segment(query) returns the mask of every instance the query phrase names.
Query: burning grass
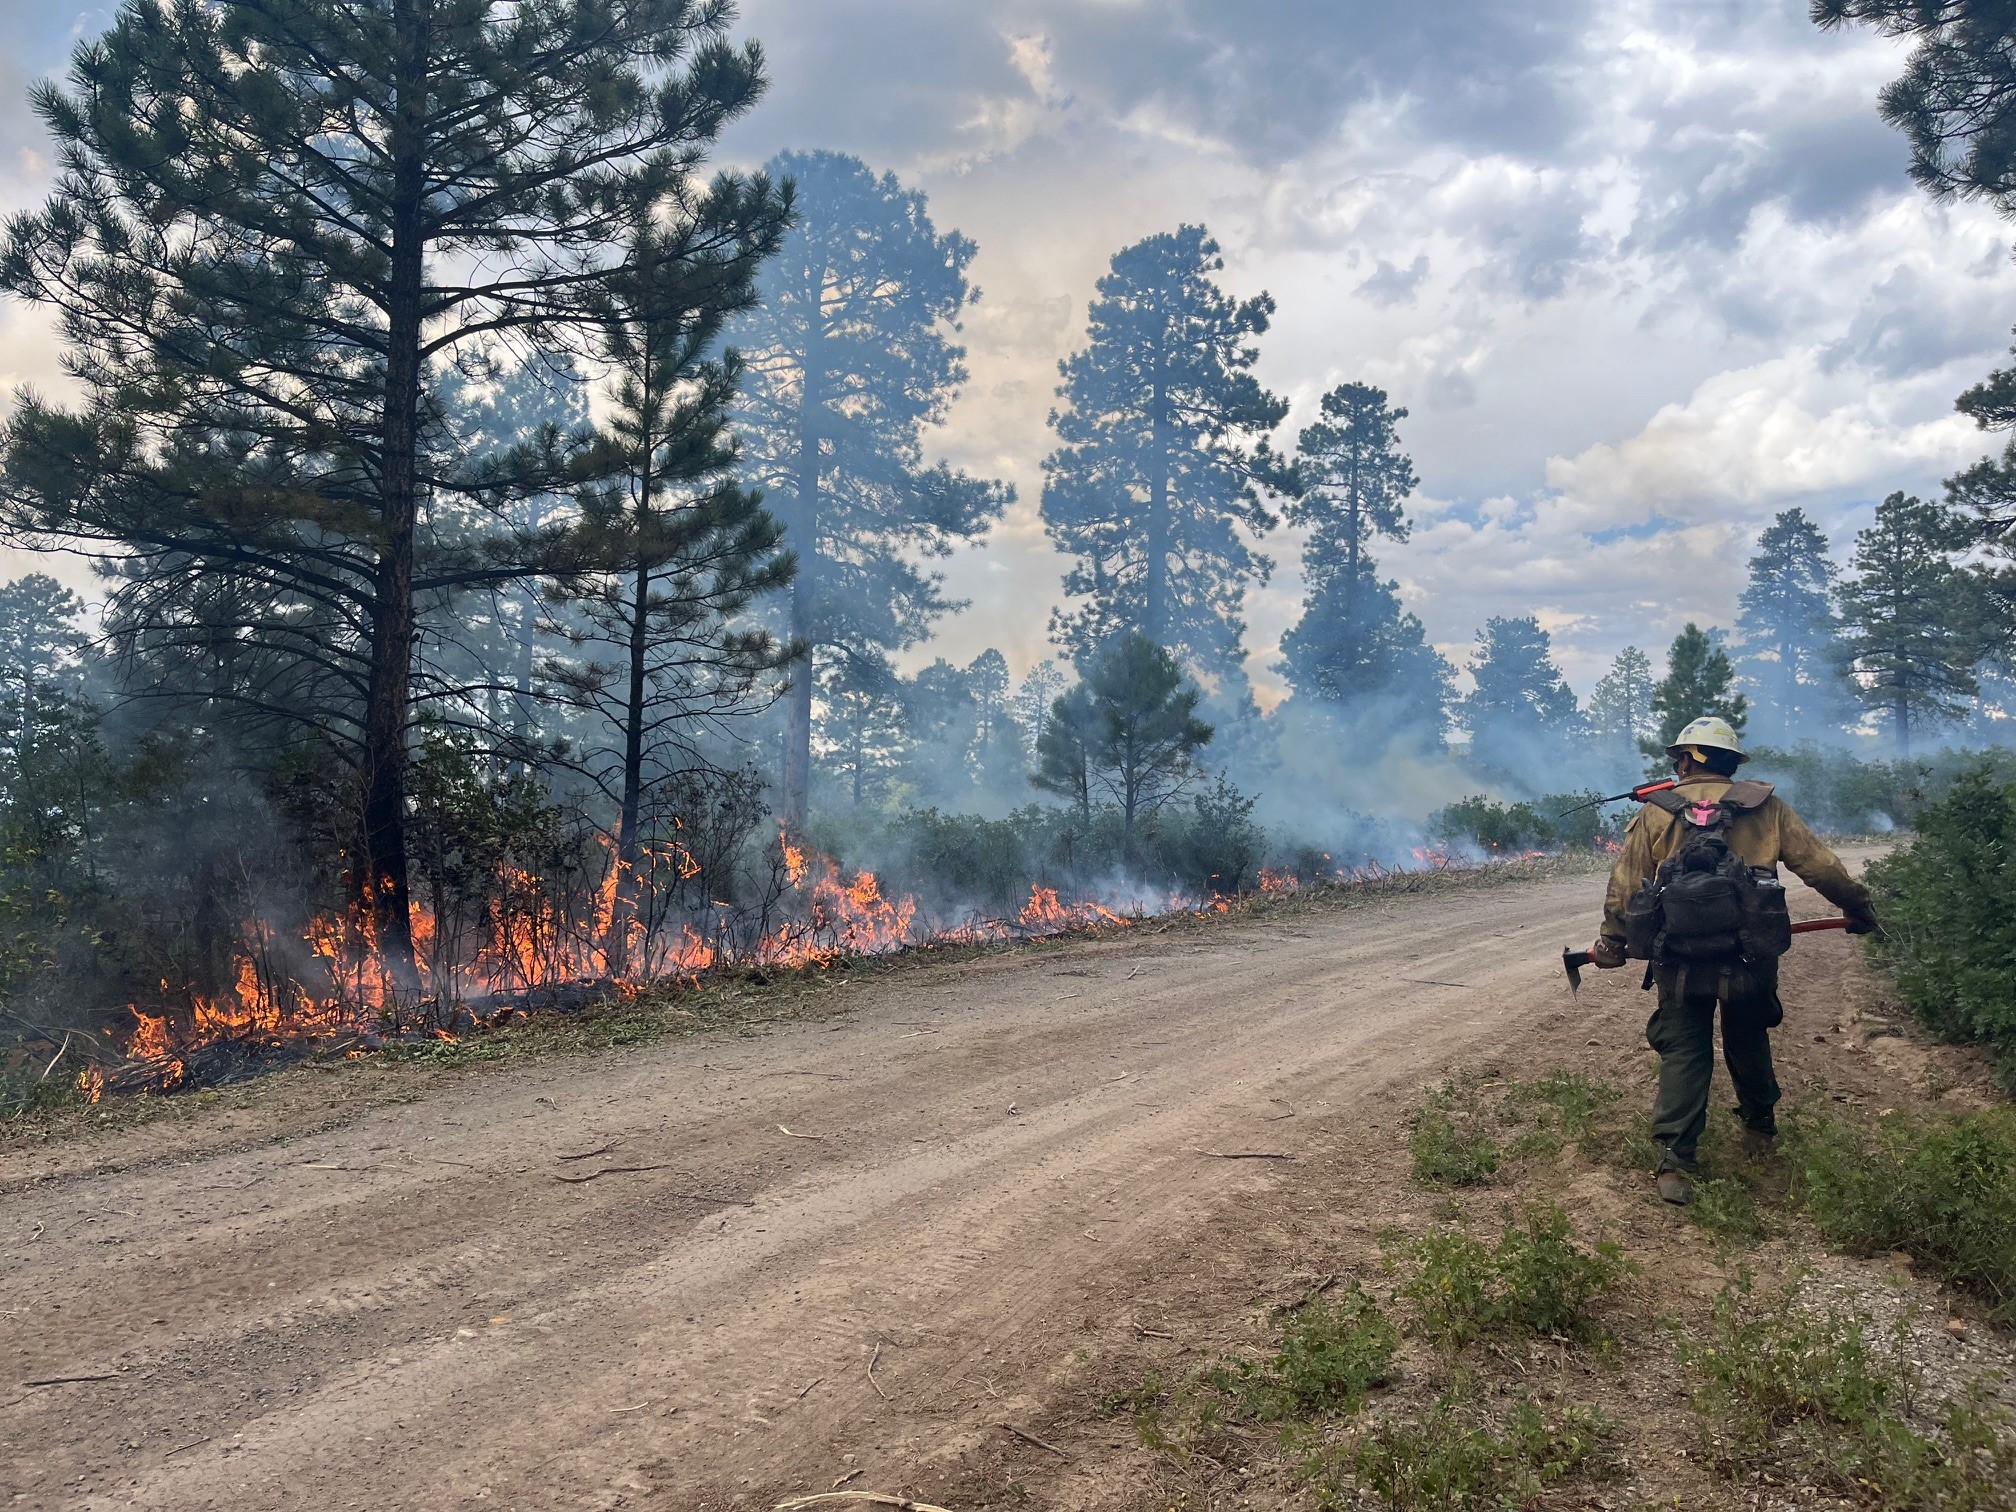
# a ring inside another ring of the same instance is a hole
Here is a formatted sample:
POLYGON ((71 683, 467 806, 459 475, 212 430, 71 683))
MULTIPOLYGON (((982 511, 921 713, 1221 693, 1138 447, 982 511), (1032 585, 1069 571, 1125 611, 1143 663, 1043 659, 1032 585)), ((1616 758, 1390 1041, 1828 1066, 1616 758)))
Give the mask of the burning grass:
MULTIPOLYGON (((800 980, 816 982, 836 967, 941 959, 962 950, 1145 928, 1157 932, 1238 913, 1335 907, 1357 901, 1535 879, 1587 864, 1583 857, 1401 871, 1380 868, 1309 878, 1280 874, 1238 898, 1137 900, 1126 911, 1040 885, 1011 917, 932 919, 910 896, 889 894, 874 873, 845 871, 825 856, 793 846, 777 848, 778 889, 766 906, 718 910, 704 929, 690 922, 627 943, 635 970, 618 978, 594 932, 613 910, 584 910, 588 923, 579 927, 558 907, 458 932, 445 946, 437 923, 425 914, 415 917, 423 976, 421 991, 402 993, 393 986, 366 930, 351 919, 312 925, 291 933, 261 923, 246 929, 223 986, 212 992, 169 990, 136 1004, 128 1037, 82 1071, 64 1071, 56 1094, 20 1100, 41 1118, 111 1093, 139 1093, 138 1105, 158 1101, 159 1094, 228 1085, 304 1062, 331 1064, 376 1055, 436 1067, 569 1048, 635 1043, 733 1018, 751 1009, 739 1002, 800 980), (738 1002, 729 1019, 720 1020, 718 998, 738 1002)), ((612 896, 609 886, 595 890, 598 900, 612 896)))

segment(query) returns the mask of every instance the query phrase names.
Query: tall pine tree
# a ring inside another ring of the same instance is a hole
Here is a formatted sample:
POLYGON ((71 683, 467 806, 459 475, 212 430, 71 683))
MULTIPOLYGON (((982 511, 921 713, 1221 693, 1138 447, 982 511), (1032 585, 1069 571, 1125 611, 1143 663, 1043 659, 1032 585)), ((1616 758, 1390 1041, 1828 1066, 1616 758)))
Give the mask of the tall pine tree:
MULTIPOLYGON (((428 407, 429 372, 481 342, 564 343, 622 252, 622 234, 643 206, 692 215, 691 170, 721 129, 761 93, 761 55, 725 40, 732 10, 717 0, 552 0, 506 7, 455 0, 221 0, 204 4, 127 0, 109 33, 75 53, 69 91, 38 85, 33 101, 60 147, 64 170, 45 209, 9 223, 0 287, 55 310, 84 403, 70 412, 27 398, 9 425, 4 515, 15 531, 119 557, 133 575, 227 579, 259 617, 240 627, 298 671, 296 697, 338 742, 358 781, 348 885, 397 977, 416 981, 409 904, 406 783, 420 602, 427 594, 536 573, 549 543, 502 526, 487 541, 437 540, 429 505, 456 480, 428 407)), ((494 507, 509 491, 493 472, 481 497, 494 507)))
POLYGON ((761 303, 730 332, 746 363, 745 397, 739 413, 748 473, 782 522, 798 565, 788 610, 789 632, 809 656, 786 696, 781 813, 788 828, 802 828, 809 809, 814 688, 823 671, 844 658, 869 666, 928 637, 934 620, 949 609, 940 577, 916 565, 983 531, 1013 497, 1011 488, 923 460, 923 432, 941 421, 966 376, 964 350, 951 339, 963 310, 979 296, 966 276, 976 246, 957 232, 938 233, 922 196, 848 155, 784 153, 769 164, 770 174, 795 183, 797 223, 761 279, 761 303))
POLYGON ((1897 492, 1882 501, 1872 526, 1858 533, 1849 576, 1838 589, 1844 655, 1862 704, 1887 724, 1901 754, 1909 755, 1914 731, 1961 719, 1978 688, 1974 672, 1984 645, 1979 590, 1955 561, 1976 539, 1972 525, 1951 509, 1897 492))
POLYGON ((1756 688, 1766 721, 1765 737, 1782 746, 1839 727, 1844 711, 1839 682, 1838 629, 1831 606, 1836 574, 1824 532, 1799 508, 1782 511, 1759 538, 1757 554, 1749 561, 1749 580, 1741 597, 1739 622, 1745 677, 1756 688))
POLYGON ((714 722, 748 711, 763 676, 781 666, 790 652, 762 628, 738 623, 756 597, 788 584, 792 566, 774 520, 736 476, 740 455, 728 428, 740 363, 715 355, 724 323, 753 300, 756 269, 782 236, 789 205, 765 183, 722 182, 706 198, 700 218, 672 232, 648 220, 636 227, 628 266, 610 285, 600 333, 600 354, 614 381, 591 471, 613 480, 586 493, 584 530, 591 566, 556 580, 572 615, 565 623, 578 654, 547 669, 566 699, 603 724, 608 734, 588 752, 584 767, 616 809, 616 884, 605 946, 611 973, 622 975, 641 932, 639 906, 647 830, 672 828, 681 816, 656 812, 649 799, 668 778, 708 768, 700 743, 714 722), (662 244, 671 235, 690 241, 684 252, 662 244))
POLYGON ((1284 418, 1287 404, 1262 388, 1251 371, 1275 305, 1268 294, 1236 301, 1214 282, 1224 265, 1217 245, 1199 225, 1143 239, 1116 254, 1091 306, 1087 346, 1061 363, 1060 406, 1049 417, 1061 443, 1046 460, 1041 513, 1054 545, 1075 559, 1063 585, 1076 606, 1053 615, 1052 639, 1082 660, 1120 632, 1137 632, 1211 678, 1239 680, 1246 591, 1267 578, 1273 564, 1246 544, 1241 528, 1262 533, 1278 523, 1261 496, 1284 477, 1264 438, 1284 418))
POLYGON ((1349 708, 1378 697, 1383 723, 1416 725, 1439 741, 1450 695, 1451 669, 1427 643, 1420 619, 1400 606, 1396 582, 1380 580, 1368 545, 1377 535, 1404 542, 1409 530, 1403 504, 1418 483, 1410 458, 1400 450, 1397 427, 1408 411, 1389 407, 1384 390, 1352 382, 1332 389, 1321 401, 1319 419, 1300 433, 1294 475, 1296 493, 1284 510, 1289 521, 1310 530, 1303 556, 1307 589, 1302 616, 1283 638, 1280 670, 1301 697, 1349 708))
POLYGON ((1624 768, 1634 764, 1640 754, 1641 746, 1658 728, 1652 705, 1655 685, 1649 656, 1636 646, 1627 646, 1619 653, 1608 672, 1593 688, 1586 716, 1592 735, 1624 768))
POLYGON ((1651 705, 1657 721, 1657 733, 1644 745, 1647 755, 1661 754, 1685 725, 1700 717, 1722 716, 1740 736, 1746 728, 1749 700, 1735 689, 1735 668, 1725 649, 1709 634, 1690 622, 1669 648, 1666 674, 1653 690, 1651 705))
POLYGON ((1577 737, 1580 717, 1576 699, 1551 656, 1551 639, 1535 617, 1492 617, 1480 631, 1470 667, 1474 688, 1461 701, 1461 716, 1471 735, 1471 758, 1482 766, 1508 772, 1536 772, 1557 757, 1563 743, 1577 737))
MULTIPOLYGON (((2016 213, 2016 49, 2010 44, 2015 29, 2006 0, 1811 0, 1811 17, 1824 28, 1864 24, 1887 37, 1912 43, 1903 73, 1881 91, 1882 118, 1905 134, 1912 151, 1911 176, 1937 199, 1982 199, 2006 217, 2016 213)), ((1974 514, 1990 559, 1972 570, 1985 649, 2004 669, 2016 665, 2016 439, 2002 450, 1947 480, 1947 501, 1974 514)), ((1988 432, 2016 432, 2016 368, 2003 368, 1959 397, 1956 407, 1988 432)))

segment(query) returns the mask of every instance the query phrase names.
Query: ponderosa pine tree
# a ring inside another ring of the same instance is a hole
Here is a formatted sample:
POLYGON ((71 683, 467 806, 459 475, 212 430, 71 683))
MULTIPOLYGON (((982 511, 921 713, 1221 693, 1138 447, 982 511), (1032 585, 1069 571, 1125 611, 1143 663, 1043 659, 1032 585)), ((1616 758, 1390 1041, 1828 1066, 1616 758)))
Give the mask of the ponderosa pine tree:
POLYGON ((1843 702, 1839 690, 1838 629, 1831 604, 1836 575, 1825 534, 1797 507, 1781 512, 1759 538, 1757 554, 1749 561, 1749 579, 1739 603, 1745 678, 1758 690, 1770 739, 1782 745, 1840 724, 1843 702))
POLYGON ((796 185, 796 224, 760 279, 760 306, 733 327, 730 338, 746 360, 745 396, 738 412, 749 479, 763 489, 798 563, 787 616, 791 638, 807 648, 806 674, 795 676, 786 697, 781 809, 787 828, 802 829, 809 808, 814 687, 825 668, 846 657, 868 664, 925 639, 934 620, 950 608, 939 575, 920 569, 914 558, 938 556, 984 530, 1013 497, 1012 488, 924 461, 922 434, 940 420, 965 379, 964 350, 951 339, 963 310, 979 296, 966 277, 975 244, 956 232, 938 233, 922 196, 848 155, 783 153, 767 171, 796 185))
POLYGON ((818 748, 823 768, 839 780, 853 809, 885 795, 902 768, 907 741, 900 681, 886 664, 841 658, 828 666, 821 676, 818 748))
POLYGON ((1643 747, 1648 755, 1660 756, 1685 725, 1700 717, 1722 716, 1740 736, 1748 723, 1748 699, 1736 690, 1735 666, 1724 648, 1708 633, 1689 622, 1669 649, 1666 673, 1654 689, 1651 701, 1658 731, 1643 747))
MULTIPOLYGON (((542 715, 548 711, 535 686, 541 643, 541 582, 522 578, 490 586, 488 592, 447 594, 420 609, 423 645, 437 637, 445 620, 454 624, 454 646, 468 666, 463 677, 446 680, 466 682, 466 701, 484 708, 479 727, 493 749, 493 767, 524 775, 544 756, 542 715)), ((538 354, 505 372, 494 371, 492 363, 467 363, 473 374, 448 369, 438 390, 444 421, 473 475, 494 464, 514 480, 521 470, 516 459, 526 453, 559 452, 584 440, 591 432, 591 386, 570 350, 538 354)), ((551 491, 519 495, 510 507, 520 529, 540 531, 576 513, 572 482, 557 468, 551 491)), ((480 516, 470 524, 479 536, 486 523, 480 516)))
POLYGON ((72 702, 77 696, 88 639, 80 627, 85 609, 75 593, 44 573, 30 573, 0 586, 0 743, 11 755, 14 770, 21 770, 48 707, 72 702))
POLYGON ((1027 774, 1026 738, 1015 713, 1013 681, 1006 659, 998 649, 989 648, 978 655, 965 670, 975 707, 976 735, 971 759, 977 785, 984 794, 1004 798, 1023 792, 1027 774))
POLYGON ((623 975, 639 936, 646 830, 676 825, 680 815, 652 813, 649 797, 672 777, 708 769, 700 741, 713 725, 768 703, 755 696, 766 675, 784 666, 794 650, 744 617, 753 600, 787 586, 793 569, 776 522, 738 478, 739 450, 728 428, 740 367, 734 353, 718 353, 724 323, 753 302, 756 270, 781 239, 790 206, 761 179, 717 183, 688 222, 670 230, 651 217, 634 228, 626 265, 607 283, 597 353, 611 376, 610 407, 586 470, 611 482, 583 491, 583 570, 556 575, 554 592, 573 613, 561 621, 576 655, 548 663, 546 673, 565 700, 603 725, 611 738, 594 743, 579 765, 618 812, 614 850, 616 884, 604 948, 612 974, 623 975))
POLYGON ((1410 458, 1400 450, 1396 426, 1408 411, 1389 408, 1384 390, 1352 382, 1332 389, 1321 401, 1321 418, 1300 433, 1294 476, 1298 491, 1283 510, 1290 522, 1310 530, 1303 556, 1306 592, 1302 617, 1283 637, 1280 670, 1300 697, 1341 706, 1357 706, 1370 697, 1380 699, 1382 723, 1417 725, 1441 739, 1453 672, 1428 643, 1420 619, 1400 606, 1397 583, 1380 579, 1368 545, 1377 535, 1404 542, 1409 532, 1403 504, 1418 483, 1410 458))
POLYGON ((1361 581, 1352 595, 1331 590, 1306 602, 1302 618, 1283 636, 1281 669, 1299 700, 1347 719, 1374 717, 1389 734, 1412 733, 1432 747, 1445 741, 1449 708, 1454 700, 1454 668, 1428 641, 1422 620, 1400 602, 1398 583, 1361 567, 1361 581))
POLYGON ((1475 687, 1461 701, 1461 718, 1470 732, 1472 759, 1481 765, 1511 771, 1538 769, 1565 741, 1575 738, 1580 720, 1576 699, 1551 657, 1551 639, 1535 617, 1492 617, 1480 631, 1469 668, 1475 687))
MULTIPOLYGON (((1903 74, 1883 89, 1879 104, 1884 120, 1904 133, 1912 149, 1911 176, 1937 199, 1982 199, 2006 217, 2016 214, 2016 49, 2011 45, 2013 23, 2005 0, 1809 0, 1812 19, 1825 28, 1864 24, 1887 37, 1913 43, 1903 74)), ((1974 512, 1990 561, 1972 570, 1988 651, 2004 666, 2016 665, 2016 439, 1999 456, 1989 457, 1947 480, 1947 503, 1974 512)), ((2016 368, 2003 368, 1960 396, 1956 407, 1988 432, 2016 432, 2016 368)))
POLYGON ((1078 811, 1081 822, 1090 821, 1101 722, 1088 686, 1082 682, 1056 695, 1039 727, 1035 744, 1036 766, 1030 777, 1031 785, 1065 799, 1078 811))
POLYGON ((2016 210, 2016 56, 2010 49, 2011 20, 2003 0, 1809 0, 1810 17, 1825 29, 1865 24, 1884 36, 1913 42, 1904 73, 1881 91, 1880 108, 1884 120, 1904 133, 1912 149, 1911 177, 1937 198, 1983 198, 2006 215, 2016 210))
MULTIPOLYGON (((1289 523, 1308 528, 1304 574, 1311 608, 1333 598, 1339 602, 1323 616, 1348 637, 1330 648, 1308 647, 1312 672, 1328 664, 1351 669, 1361 660, 1351 631, 1359 624, 1356 597, 1370 569, 1369 542, 1379 534, 1404 543, 1410 532, 1403 505, 1418 483, 1410 458, 1400 450, 1397 427, 1408 411, 1388 407, 1385 390, 1353 382, 1337 386, 1321 397, 1319 420, 1302 429, 1293 470, 1297 492, 1283 510, 1289 523)), ((1348 670, 1328 680, 1347 684, 1356 680, 1348 670)))
POLYGON ((1263 389, 1251 371, 1275 304, 1266 293, 1236 301, 1214 282, 1224 265, 1217 245, 1201 226, 1187 226, 1140 241, 1116 254, 1090 308, 1087 346, 1061 363, 1060 405, 1049 417, 1061 443, 1044 462, 1043 521, 1054 545, 1075 560, 1063 583, 1076 607, 1053 614, 1052 639, 1082 660, 1124 632, 1136 632, 1215 680, 1234 674, 1242 658, 1244 595, 1271 573, 1271 561, 1247 547, 1240 528, 1262 533, 1278 523, 1262 493, 1285 483, 1285 474, 1264 439, 1286 415, 1286 403, 1263 389))
MULTIPOLYGON (((307 709, 356 775, 356 821, 346 880, 396 978, 416 982, 409 908, 406 792, 419 602, 428 594, 537 573, 555 542, 502 526, 487 540, 436 540, 430 503, 458 480, 427 403, 431 371, 480 343, 564 344, 623 251, 622 236, 643 205, 690 216, 694 162, 762 90, 760 53, 725 40, 732 9, 718 0, 550 0, 509 7, 455 0, 219 0, 205 5, 126 0, 108 34, 75 52, 69 91, 42 84, 33 95, 65 165, 46 208, 9 223, 0 288, 55 310, 83 405, 69 411, 26 396, 8 426, 3 521, 16 536, 119 557, 129 575, 231 581, 257 618, 239 627, 297 673, 289 713, 307 709)), ((492 470, 483 496, 494 505, 513 490, 492 470)), ((543 491, 543 472, 515 486, 543 491)))
POLYGON ((1653 707, 1655 682, 1649 656, 1636 646, 1627 646, 1618 654, 1611 668, 1593 689, 1585 717, 1593 736, 1623 765, 1636 764, 1643 743, 1658 729, 1653 707))
POLYGON ((1955 561, 1976 539, 1973 525, 1950 508, 1896 492, 1879 504, 1874 524, 1857 535, 1850 576, 1838 588, 1843 654, 1862 704, 1888 724, 1900 754, 1909 755, 1914 730, 1960 719, 1978 687, 1974 672, 1983 648, 1979 589, 1955 561))
POLYGON ((1039 742, 1040 761, 1033 784, 1073 801, 1088 815, 1093 792, 1103 792, 1120 812, 1125 856, 1134 861, 1140 824, 1179 794, 1197 773, 1195 754, 1214 737, 1213 727, 1195 716, 1202 694, 1169 651, 1132 632, 1119 635, 1087 662, 1082 683, 1057 699, 1039 742))

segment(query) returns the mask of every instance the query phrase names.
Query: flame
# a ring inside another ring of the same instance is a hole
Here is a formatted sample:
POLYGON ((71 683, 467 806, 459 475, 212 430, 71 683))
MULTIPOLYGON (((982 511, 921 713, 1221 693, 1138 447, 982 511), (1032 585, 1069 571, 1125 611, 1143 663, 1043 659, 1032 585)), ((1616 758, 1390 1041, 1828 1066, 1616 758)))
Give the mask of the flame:
MULTIPOLYGON (((704 868, 677 838, 646 847, 633 875, 605 836, 603 873, 575 887, 515 866, 499 868, 474 919, 438 915, 416 900, 411 913, 418 983, 399 979, 380 946, 371 899, 311 920, 297 935, 259 919, 244 925, 225 985, 210 993, 162 982, 158 1000, 129 1004, 134 1024, 124 1049, 142 1074, 120 1074, 115 1084, 168 1092, 204 1075, 191 1059, 210 1047, 295 1048, 354 1055, 389 1041, 454 1037, 502 1022, 538 1001, 534 994, 568 985, 620 992, 740 964, 822 966, 847 956, 885 954, 924 945, 1026 940, 1088 929, 1125 928, 1138 920, 1093 899, 1066 900, 1055 887, 1035 883, 1015 914, 943 926, 928 920, 915 896, 891 894, 874 871, 849 871, 789 835, 778 834, 779 892, 763 909, 760 935, 745 912, 726 902, 712 903, 700 919, 670 920, 642 905, 618 914, 625 896, 649 899, 665 877, 689 884, 704 868)), ((1230 897, 1170 896, 1165 912, 1228 913, 1230 897)), ((1257 879, 1261 895, 1297 891, 1304 883, 1294 873, 1265 868, 1257 879)), ((1373 881, 1390 874, 1375 860, 1325 874, 1339 884, 1373 881)), ((1417 850, 1418 864, 1440 870, 1461 864, 1445 847, 1417 850)), ((106 1085, 100 1073, 86 1092, 95 1098, 106 1085)))

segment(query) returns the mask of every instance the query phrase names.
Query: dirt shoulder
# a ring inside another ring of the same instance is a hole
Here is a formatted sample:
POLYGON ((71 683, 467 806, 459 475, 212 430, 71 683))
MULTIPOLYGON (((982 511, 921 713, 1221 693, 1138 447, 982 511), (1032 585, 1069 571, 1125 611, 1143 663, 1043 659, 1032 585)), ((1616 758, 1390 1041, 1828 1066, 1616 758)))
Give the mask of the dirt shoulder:
POLYGON ((1216 1158, 1274 1147, 1297 1154, 1324 1121, 1382 1109, 1455 1055, 1565 1011, 1557 949, 1587 931, 1590 881, 1577 877, 1481 887, 1423 879, 1328 907, 1317 902, 907 969, 824 974, 792 1018, 570 1057, 535 1057, 398 1091, 370 1107, 256 1088, 245 1107, 10 1152, 0 1210, 0 1274, 9 1301, 0 1380, 102 1376, 7 1397, 0 1480, 36 1507, 743 1505, 832 1481, 855 1462, 878 1482, 960 1477, 993 1454, 1002 1416, 1041 1413, 1048 1381, 1082 1349, 1113 1277, 1158 1268, 1208 1230, 1223 1203, 1269 1189, 1273 1162, 1216 1158))

